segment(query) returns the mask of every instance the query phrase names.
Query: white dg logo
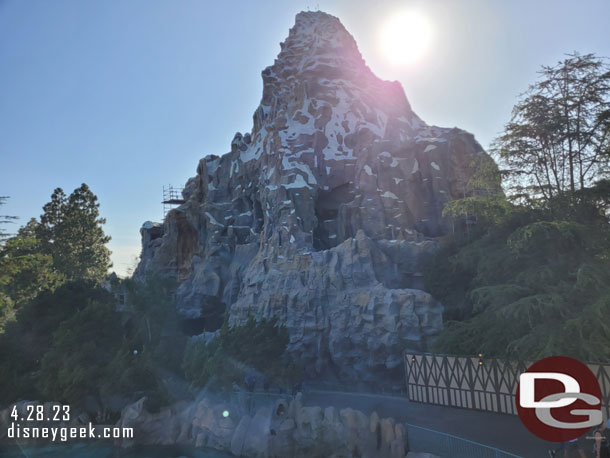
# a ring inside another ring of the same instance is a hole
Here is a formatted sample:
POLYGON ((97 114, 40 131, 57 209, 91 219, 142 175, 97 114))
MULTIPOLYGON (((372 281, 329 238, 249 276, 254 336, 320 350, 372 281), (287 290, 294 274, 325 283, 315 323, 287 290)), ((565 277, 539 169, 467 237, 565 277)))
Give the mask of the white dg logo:
POLYGON ((587 416, 588 420, 577 422, 560 422, 551 415, 551 409, 567 406, 579 399, 592 406, 600 404, 601 400, 591 394, 581 393, 578 381, 569 375, 555 372, 527 372, 520 375, 520 390, 519 403, 521 407, 535 409, 536 416, 540 421, 549 426, 562 429, 578 429, 596 426, 602 422, 602 412, 598 409, 572 409, 569 414, 587 416), (549 395, 538 401, 535 401, 535 382, 539 379, 560 381, 564 388, 564 392, 549 395))

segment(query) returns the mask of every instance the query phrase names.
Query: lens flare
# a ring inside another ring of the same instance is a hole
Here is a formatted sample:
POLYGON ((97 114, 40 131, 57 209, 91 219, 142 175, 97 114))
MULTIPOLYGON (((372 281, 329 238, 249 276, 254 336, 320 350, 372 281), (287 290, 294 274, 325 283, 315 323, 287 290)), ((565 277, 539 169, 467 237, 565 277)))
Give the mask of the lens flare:
POLYGON ((412 63, 421 57, 429 47, 432 33, 430 24, 426 17, 419 13, 414 11, 404 11, 393 15, 386 21, 381 31, 380 38, 380 44, 381 50, 384 55, 392 64, 401 65, 412 63))

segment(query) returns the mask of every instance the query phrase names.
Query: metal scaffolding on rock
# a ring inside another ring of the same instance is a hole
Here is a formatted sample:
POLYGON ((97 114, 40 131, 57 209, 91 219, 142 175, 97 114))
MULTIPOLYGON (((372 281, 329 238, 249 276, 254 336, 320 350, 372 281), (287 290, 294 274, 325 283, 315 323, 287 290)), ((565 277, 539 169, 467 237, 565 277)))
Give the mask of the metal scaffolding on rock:
POLYGON ((185 200, 182 195, 183 187, 174 187, 171 185, 165 186, 164 184, 163 189, 163 198, 162 202, 163 206, 163 219, 171 209, 177 206, 184 204, 185 200))

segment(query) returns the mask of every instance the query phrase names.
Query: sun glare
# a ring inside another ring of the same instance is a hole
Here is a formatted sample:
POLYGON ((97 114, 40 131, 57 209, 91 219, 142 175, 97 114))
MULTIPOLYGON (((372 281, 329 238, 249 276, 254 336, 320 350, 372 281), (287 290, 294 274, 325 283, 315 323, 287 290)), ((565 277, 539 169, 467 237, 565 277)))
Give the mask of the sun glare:
POLYGON ((390 62, 396 65, 403 65, 411 63, 415 61, 425 53, 429 45, 431 36, 431 27, 426 17, 414 11, 402 11, 404 12, 394 14, 387 20, 382 29, 380 37, 380 41, 381 51, 390 62))

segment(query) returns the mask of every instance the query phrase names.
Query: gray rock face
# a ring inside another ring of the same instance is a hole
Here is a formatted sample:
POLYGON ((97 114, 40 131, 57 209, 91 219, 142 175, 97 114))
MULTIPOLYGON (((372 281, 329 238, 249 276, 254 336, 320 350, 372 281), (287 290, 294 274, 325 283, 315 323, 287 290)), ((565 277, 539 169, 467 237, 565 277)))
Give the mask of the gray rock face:
MULTIPOLYGON (((183 403, 168 407, 155 414, 146 411, 143 399, 125 408, 116 426, 132 428, 138 444, 163 445, 179 444, 213 448, 230 452, 235 455, 254 458, 291 457, 297 458, 322 457, 334 458, 357 456, 364 458, 404 458, 407 452, 407 439, 404 427, 390 418, 380 419, 375 412, 369 417, 360 411, 348 408, 339 410, 333 407, 303 407, 299 393, 294 400, 278 399, 275 403, 258 409, 251 416, 231 402, 215 401, 207 398, 188 404, 183 403)), ((126 447, 134 444, 133 440, 121 439, 120 444, 126 447)))
POLYGON ((221 156, 208 156, 200 161, 196 175, 187 181, 183 195, 186 203, 168 213, 162 229, 151 223, 142 228, 143 243, 142 260, 134 275, 141 277, 149 270, 176 277, 179 283, 177 308, 186 317, 200 317, 211 297, 220 299, 229 307, 231 323, 242 323, 250 313, 258 318, 277 316, 287 327, 291 335, 290 350, 304 363, 310 375, 331 373, 352 379, 377 380, 398 366, 403 349, 424 349, 427 337, 440 331, 442 306, 421 289, 420 257, 436 248, 436 238, 450 231, 452 223, 441 214, 444 203, 463 196, 475 159, 489 158, 471 134, 455 128, 449 129, 426 125, 412 110, 399 83, 379 80, 364 63, 354 40, 335 17, 319 12, 299 12, 274 64, 263 71, 263 94, 251 133, 235 135, 229 152, 221 156))

